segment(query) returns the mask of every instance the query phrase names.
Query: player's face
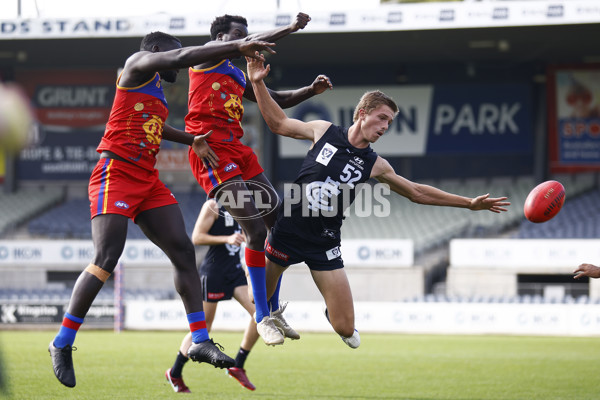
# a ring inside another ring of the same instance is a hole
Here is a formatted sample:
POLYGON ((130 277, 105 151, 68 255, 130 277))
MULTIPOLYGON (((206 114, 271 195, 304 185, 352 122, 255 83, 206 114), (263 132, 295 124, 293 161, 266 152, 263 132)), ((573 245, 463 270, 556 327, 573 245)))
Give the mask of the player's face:
POLYGON ((395 115, 392 109, 386 105, 382 105, 372 110, 369 114, 365 114, 360 117, 363 118, 363 123, 361 127, 365 140, 371 143, 376 142, 389 128, 393 120, 395 115))
MULTIPOLYGON (((160 71, 159 73, 162 80, 167 82, 172 83, 176 82, 179 71, 178 68, 174 70, 160 71)), ((160 47, 160 51, 168 51, 178 49, 183 46, 178 42, 174 41, 160 47)))
POLYGON ((236 22, 232 22, 230 29, 226 34, 222 35, 221 40, 224 41, 229 41, 242 39, 248 37, 248 32, 247 27, 243 24, 236 22))

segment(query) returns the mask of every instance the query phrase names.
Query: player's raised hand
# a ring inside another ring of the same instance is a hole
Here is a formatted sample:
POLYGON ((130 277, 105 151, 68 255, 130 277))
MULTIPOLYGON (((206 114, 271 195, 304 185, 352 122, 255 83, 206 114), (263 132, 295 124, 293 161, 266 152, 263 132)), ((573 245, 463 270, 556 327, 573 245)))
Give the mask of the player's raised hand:
POLYGON ((276 44, 260 40, 251 40, 249 41, 240 41, 238 44, 240 53, 244 56, 248 57, 257 58, 261 51, 266 51, 272 54, 276 53, 272 48, 276 44))
POLYGON ((207 138, 212 135, 213 131, 212 130, 207 133, 203 135, 198 135, 194 137, 194 140, 191 146, 196 155, 201 159, 205 167, 208 168, 209 166, 213 168, 217 168, 219 164, 218 165, 219 158, 206 141, 207 138))
POLYGON ((508 206, 512 203, 504 201, 508 199, 506 198, 508 197, 490 198, 489 192, 488 194, 482 195, 472 199, 471 204, 469 208, 471 210, 487 210, 498 213, 508 210, 503 206, 508 206))
POLYGON ((269 74, 270 70, 270 66, 268 63, 265 67, 264 63, 265 59, 263 55, 257 52, 254 58, 246 57, 247 65, 247 69, 248 77, 251 82, 257 82, 263 80, 269 74))
POLYGON ((585 263, 580 265, 575 269, 574 273, 576 274, 573 279, 578 279, 585 276, 593 278, 600 278, 600 268, 594 265, 585 263))
POLYGON ((311 90, 312 90, 314 94, 320 94, 329 89, 329 90, 333 89, 333 86, 329 78, 325 75, 319 75, 314 81, 311 85, 311 90))
POLYGON ((304 29, 308 23, 311 19, 310 16, 304 13, 300 12, 301 13, 298 13, 295 20, 291 25, 292 31, 295 32, 301 29, 304 29))

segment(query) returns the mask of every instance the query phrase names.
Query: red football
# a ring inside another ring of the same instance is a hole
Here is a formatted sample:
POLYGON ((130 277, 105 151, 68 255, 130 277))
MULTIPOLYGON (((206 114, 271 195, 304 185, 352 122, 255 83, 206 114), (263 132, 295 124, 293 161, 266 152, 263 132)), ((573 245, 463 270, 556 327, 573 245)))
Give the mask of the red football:
POLYGON ((532 190, 527 197, 524 206, 524 213, 526 218, 530 221, 536 223, 540 223, 545 222, 553 218, 559 212, 563 205, 565 200, 565 190, 562 184, 557 181, 551 180, 540 183, 532 190))

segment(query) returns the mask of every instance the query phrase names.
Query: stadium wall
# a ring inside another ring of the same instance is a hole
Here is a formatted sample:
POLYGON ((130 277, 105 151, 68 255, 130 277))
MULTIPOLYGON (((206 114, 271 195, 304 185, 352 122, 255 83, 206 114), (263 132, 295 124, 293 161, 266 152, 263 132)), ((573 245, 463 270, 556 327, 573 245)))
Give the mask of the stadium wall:
MULTIPOLYGON (((574 268, 582 262, 597 263, 600 258, 600 240, 595 239, 454 239, 450 241, 450 265, 448 269, 446 285, 447 294, 453 296, 482 296, 513 297, 518 295, 518 276, 523 274, 534 275, 562 275, 576 283, 572 278, 574 268)), ((589 282, 589 298, 600 299, 600 281, 592 279, 589 282)))
MULTIPOLYGON (((383 301, 394 301, 424 295, 424 273, 422 267, 413 265, 415 259, 412 240, 344 240, 341 247, 351 284, 358 300, 383 301)), ((73 280, 94 256, 93 242, 86 240, 60 241, 44 240, 11 240, 0 243, 0 288, 46 289, 49 283, 48 272, 68 272, 73 280)), ((123 279, 125 287, 129 289, 150 289, 173 290, 173 275, 171 263, 161 250, 148 240, 127 240, 120 262, 123 267, 123 279)), ((285 275, 283 288, 288 298, 298 300, 315 300, 320 298, 308 270, 299 265, 291 267, 285 275)), ((73 281, 63 283, 64 287, 72 285, 73 281)))
MULTIPOLYGON (((356 329, 362 332, 449 334, 496 334, 550 336, 600 336, 600 306, 587 304, 519 304, 457 303, 392 302, 372 302, 356 301, 355 306, 356 329)), ((187 328, 184 309, 180 302, 128 302, 125 323, 126 329, 183 330, 187 328)), ((293 301, 288 304, 285 312, 287 321, 299 331, 333 332, 323 313, 323 303, 316 301, 293 301)), ((246 326, 249 317, 246 311, 234 302, 223 302, 217 310, 213 329, 242 331, 246 326)))

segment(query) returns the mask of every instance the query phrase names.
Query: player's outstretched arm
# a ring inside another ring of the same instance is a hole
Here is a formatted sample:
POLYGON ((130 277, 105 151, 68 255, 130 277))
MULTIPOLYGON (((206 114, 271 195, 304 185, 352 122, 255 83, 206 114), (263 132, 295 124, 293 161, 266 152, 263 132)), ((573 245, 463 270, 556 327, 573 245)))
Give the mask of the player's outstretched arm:
POLYGON ((505 211, 510 202, 506 202, 507 197, 490 198, 488 194, 472 198, 449 193, 429 185, 416 183, 396 174, 393 168, 388 161, 379 156, 371 172, 371 177, 389 185, 391 190, 407 198, 411 201, 418 204, 467 208, 471 210, 487 210, 498 213, 505 211))
POLYGON ((191 67, 214 59, 232 58, 241 56, 256 57, 257 52, 266 51, 272 53, 276 53, 272 48, 275 44, 258 40, 248 41, 241 39, 226 42, 216 41, 210 42, 202 46, 190 46, 167 51, 146 51, 141 51, 133 55, 127 60, 124 70, 124 74, 134 74, 146 75, 161 71, 173 70, 191 67))
MULTIPOLYGON (((292 107, 314 96, 322 93, 333 88, 330 78, 322 74, 317 76, 311 85, 292 90, 276 91, 267 88, 270 95, 277 104, 284 109, 292 107)), ((248 86, 244 93, 244 98, 256 102, 256 98, 252 86, 248 86)))
POLYGON ((254 39, 272 42, 280 39, 286 36, 299 30, 304 29, 310 20, 311 19, 309 15, 301 12, 297 14, 295 19, 290 25, 284 26, 268 31, 257 33, 252 34, 246 37, 245 40, 254 40, 254 39))
POLYGON ((577 267, 574 272, 576 274, 573 279, 578 279, 584 277, 596 278, 600 278, 600 268, 596 266, 591 264, 583 263, 577 267))
POLYGON ((247 57, 248 77, 252 85, 260 111, 271 131, 279 135, 300 139, 310 140, 314 142, 318 140, 331 124, 329 121, 317 121, 305 122, 295 119, 289 118, 271 96, 264 82, 264 78, 269 75, 270 65, 264 65, 264 57, 260 56, 260 58, 251 58, 247 57))

